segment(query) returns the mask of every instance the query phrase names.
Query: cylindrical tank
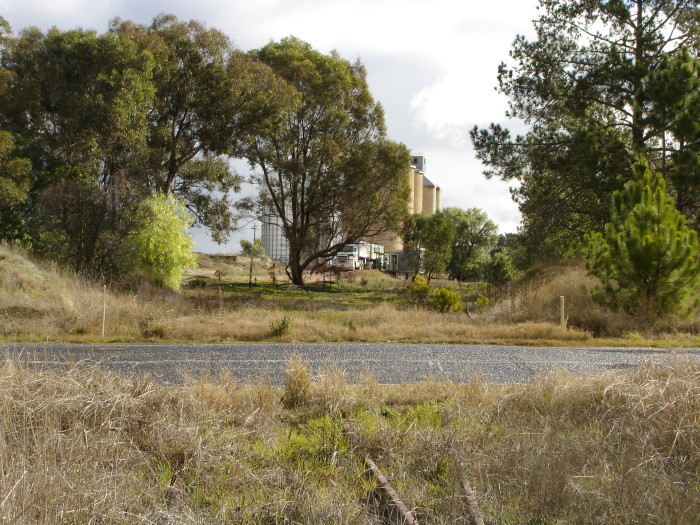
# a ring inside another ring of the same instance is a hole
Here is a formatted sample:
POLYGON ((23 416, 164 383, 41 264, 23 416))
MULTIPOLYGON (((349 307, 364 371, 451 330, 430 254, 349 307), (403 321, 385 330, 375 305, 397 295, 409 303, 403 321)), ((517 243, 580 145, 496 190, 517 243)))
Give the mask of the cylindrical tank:
POLYGON ((422 212, 423 215, 431 215, 435 213, 436 209, 436 186, 423 186, 422 212))
POLYGON ((414 174, 414 206, 413 213, 417 214, 422 212, 423 198, 423 174, 419 172, 415 171, 414 174))

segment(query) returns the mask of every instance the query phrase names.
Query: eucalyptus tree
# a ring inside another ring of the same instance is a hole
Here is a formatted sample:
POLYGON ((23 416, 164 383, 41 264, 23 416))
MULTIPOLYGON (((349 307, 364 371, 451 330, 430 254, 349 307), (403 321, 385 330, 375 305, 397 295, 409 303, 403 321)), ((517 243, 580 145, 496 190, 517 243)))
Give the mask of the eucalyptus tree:
POLYGON ((268 66, 295 90, 295 108, 276 125, 249 141, 244 153, 254 170, 254 178, 261 190, 257 206, 276 216, 289 245, 288 275, 295 284, 304 284, 303 272, 312 265, 330 259, 345 245, 390 230, 396 230, 406 214, 409 194, 408 172, 411 158, 406 146, 387 140, 382 107, 373 100, 367 85, 365 69, 359 61, 353 64, 333 52, 329 55, 322 54, 298 39, 290 37, 250 52, 253 59, 268 66))
POLYGON ((446 208, 441 211, 454 226, 454 237, 451 248, 451 256, 449 260, 448 267, 451 275, 460 280, 476 277, 481 267, 485 265, 488 260, 490 251, 495 245, 498 239, 498 227, 483 210, 476 208, 470 208, 465 210, 457 208, 446 208))
POLYGON ((146 160, 147 114, 153 95, 151 79, 154 58, 112 35, 98 35, 93 31, 75 30, 62 32, 55 28, 45 34, 37 29, 28 29, 9 41, 3 50, 2 67, 9 72, 10 79, 2 112, 2 125, 14 135, 18 151, 32 162, 29 197, 24 209, 27 231, 33 248, 70 263, 79 271, 94 274, 112 271, 118 266, 117 256, 123 239, 133 226, 133 208, 147 191, 142 166, 146 160))
POLYGON ((136 43, 140 49, 151 54, 156 61, 152 79, 156 95, 148 112, 149 183, 154 191, 180 196, 199 222, 210 230, 215 241, 223 241, 234 228, 231 194, 240 188, 241 178, 230 168, 229 159, 240 152, 241 145, 268 128, 284 111, 289 102, 291 90, 263 64, 254 62, 243 53, 235 49, 227 36, 196 21, 181 21, 172 15, 158 15, 149 27, 118 19, 111 21, 110 30, 124 40, 136 43))
POLYGON ((22 205, 26 200, 28 196, 31 167, 30 159, 17 157, 15 145, 12 134, 7 131, 0 131, 0 239, 11 240, 16 240, 22 236, 22 219, 19 212, 22 205))
POLYGON ((446 270, 451 259, 456 230, 456 225, 449 212, 439 211, 431 215, 414 214, 405 220, 401 231, 401 235, 404 246, 404 253, 410 266, 414 268, 415 276, 422 270, 427 274, 428 283, 433 275, 442 273, 446 270))
MULTIPOLYGON (((664 137, 674 131, 652 117, 655 109, 649 86, 650 78, 671 58, 688 49, 693 58, 697 57, 699 11, 695 0, 540 0, 541 15, 534 22, 536 37, 532 40, 518 35, 511 50, 511 65, 501 64, 498 71, 498 89, 510 99, 509 118, 520 119, 527 127, 527 133, 513 137, 508 129, 499 124, 470 132, 478 157, 488 166, 485 175, 519 182, 512 194, 522 210, 524 232, 533 250, 563 254, 570 253, 587 230, 601 231, 609 216, 609 194, 624 185, 631 162, 642 156, 661 168, 664 137)), ((684 181, 675 180, 671 192, 685 192, 684 181)), ((673 135, 665 145, 680 147, 680 142, 673 135)))

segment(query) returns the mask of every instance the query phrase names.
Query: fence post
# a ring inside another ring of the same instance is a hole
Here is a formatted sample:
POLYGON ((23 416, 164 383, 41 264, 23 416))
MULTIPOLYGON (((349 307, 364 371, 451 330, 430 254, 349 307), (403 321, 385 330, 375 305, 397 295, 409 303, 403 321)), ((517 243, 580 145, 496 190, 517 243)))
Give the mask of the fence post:
POLYGON ((108 286, 104 285, 103 290, 103 306, 102 327, 102 336, 104 339, 105 335, 106 313, 106 295, 107 287, 108 286))
POLYGON ((564 329, 566 328, 565 307, 565 296, 560 296, 560 326, 563 330, 564 329))

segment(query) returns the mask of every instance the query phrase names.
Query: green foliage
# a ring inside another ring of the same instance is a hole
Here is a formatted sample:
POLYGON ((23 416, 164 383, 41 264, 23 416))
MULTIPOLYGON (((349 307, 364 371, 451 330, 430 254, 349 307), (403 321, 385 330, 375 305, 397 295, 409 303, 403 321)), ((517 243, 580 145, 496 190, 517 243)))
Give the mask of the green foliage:
POLYGON ((5 131, 0 131, 0 239, 9 240, 15 240, 23 237, 23 218, 20 209, 28 197, 31 167, 30 159, 16 157, 15 143, 11 134, 5 131))
POLYGON ((0 206, 8 206, 22 202, 27 198, 29 187, 29 176, 31 168, 31 160, 24 158, 18 158, 14 156, 15 144, 11 134, 5 131, 0 131, 0 206))
POLYGON ((449 288, 436 288, 432 289, 426 278, 421 275, 416 275, 411 282, 406 285, 406 293, 409 303, 419 307, 424 307, 428 306, 437 310, 443 313, 450 311, 458 312, 462 310, 461 295, 456 291, 449 288))
POLYGON ((642 161, 634 165, 636 178, 625 185, 624 190, 615 193, 613 197, 612 222, 606 225, 605 234, 593 233, 588 235, 589 251, 588 266, 590 273, 601 279, 606 296, 613 304, 648 317, 654 317, 662 313, 677 311, 681 308, 689 294, 697 292, 700 269, 697 233, 687 228, 684 218, 676 209, 671 199, 667 196, 665 180, 658 174, 653 174, 646 163, 642 161))
POLYGON ((495 252, 490 258, 486 264, 486 269, 485 274, 487 282, 494 285, 499 285, 506 284, 512 280, 516 276, 517 271, 511 259, 508 255, 501 252, 495 252))
POLYGON ((271 322, 270 326, 270 330, 273 336, 279 337, 287 333, 291 328, 292 318, 288 316, 283 316, 280 320, 271 322))
POLYGON ((242 250, 242 254, 247 257, 252 258, 264 258, 266 254, 261 239, 255 239, 252 243, 249 241, 241 238, 240 245, 242 250))
POLYGON ((478 294, 478 295, 475 302, 475 307, 478 309, 482 309, 489 305, 489 301, 488 297, 487 297, 482 294, 478 294))
POLYGON ((303 284, 303 270, 320 258, 329 259, 344 246, 368 235, 396 229, 405 215, 410 191, 407 174, 410 166, 410 154, 406 147, 387 139, 382 108, 371 96, 366 79, 366 71, 360 62, 351 63, 335 54, 325 55, 312 49, 310 45, 295 38, 286 38, 250 53, 255 60, 265 64, 296 91, 294 109, 280 120, 280 125, 268 128, 249 144, 243 153, 251 164, 259 168, 258 182, 262 189, 258 204, 277 216, 290 246, 288 272, 294 284, 303 284))
POLYGON ((430 286, 427 280, 421 275, 416 275, 406 286, 406 294, 410 303, 419 306, 424 306, 428 299, 430 292, 430 286))
POLYGON ((461 295, 455 290, 448 288, 439 287, 431 290, 429 297, 429 303, 431 307, 443 313, 451 311, 454 312, 461 312, 463 308, 461 295))
POLYGON ((149 27, 117 19, 110 24, 110 32, 153 56, 156 62, 153 74, 154 97, 149 111, 148 146, 149 180, 158 191, 179 196, 195 211, 199 221, 211 231, 215 240, 224 241, 234 226, 229 192, 238 190, 242 179, 230 169, 227 156, 238 151, 243 143, 262 130, 267 128, 285 111, 291 96, 289 88, 264 65, 254 62, 242 53, 235 50, 227 36, 196 21, 180 21, 174 15, 162 14, 155 18, 149 27))
POLYGON ((577 255, 585 231, 601 231, 610 219, 609 194, 622 188, 628 178, 628 167, 636 158, 645 157, 667 178, 678 206, 693 224, 699 223, 700 185, 695 155, 700 149, 694 129, 699 119, 697 107, 697 67, 692 65, 698 56, 697 9, 695 1, 672 1, 540 0, 540 16, 534 21, 536 37, 533 41, 519 35, 512 45, 510 64, 501 64, 498 77, 499 90, 511 100, 507 116, 521 119, 529 127, 523 136, 514 136, 500 124, 493 124, 487 129, 474 128, 470 134, 479 159, 487 166, 486 176, 519 181, 512 194, 523 215, 523 243, 531 259, 577 255), (689 51, 683 56, 682 46, 690 43, 689 51))
POLYGON ((667 140, 662 134, 660 144, 661 154, 655 165, 665 178, 669 179, 674 190, 676 208, 681 211, 697 230, 700 225, 700 218, 697 210, 700 199, 700 62, 697 57, 697 49, 694 57, 685 47, 677 54, 664 56, 658 69, 652 72, 646 80, 645 93, 650 109, 646 119, 650 128, 664 131, 669 130, 674 141, 667 140))
MULTIPOLYGON (((31 27, 14 38, 5 22, 0 29, 0 122, 16 141, 17 149, 4 157, 5 173, 0 173, 0 238, 23 238, 36 251, 72 265, 77 271, 93 276, 117 276, 129 270, 128 261, 120 260, 125 239, 134 228, 134 211, 147 196, 155 192, 181 197, 198 221, 210 230, 215 240, 222 241, 234 226, 230 194, 240 188, 241 178, 229 168, 229 157, 237 153, 258 134, 274 127, 296 98, 294 90, 267 66, 234 49, 225 34, 196 22, 182 22, 172 15, 158 15, 149 27, 116 18, 105 35, 82 29, 63 31, 54 28, 46 33, 31 27), (30 178, 23 174, 29 160, 33 168, 30 178)), ((1 149, 10 153, 3 135, 1 149)))
POLYGON ((186 230, 193 225, 193 220, 180 200, 173 196, 167 197, 160 192, 148 198, 139 210, 141 223, 139 229, 132 234, 129 240, 131 255, 136 262, 137 266, 161 280, 163 284, 175 290, 180 289, 184 269, 197 266, 197 260, 193 251, 194 243, 186 230))
POLYGON ((253 243, 245 239, 241 239, 240 243, 243 255, 249 257, 249 286, 252 286, 253 260, 255 258, 267 259, 264 248, 262 244, 262 239, 254 239, 253 243))
POLYGON ((404 223, 401 234, 404 245, 404 253, 417 275, 421 268, 428 274, 428 283, 434 274, 443 273, 446 269, 451 256, 452 245, 455 233, 455 226, 442 211, 429 216, 418 214, 408 217, 404 223))
POLYGON ((442 212, 455 228, 455 233, 448 268, 450 274, 459 280, 473 279, 477 277, 478 271, 488 258, 488 252, 495 244, 498 238, 498 226, 490 220, 485 212, 477 208, 471 208, 464 210, 457 208, 445 208, 442 212))

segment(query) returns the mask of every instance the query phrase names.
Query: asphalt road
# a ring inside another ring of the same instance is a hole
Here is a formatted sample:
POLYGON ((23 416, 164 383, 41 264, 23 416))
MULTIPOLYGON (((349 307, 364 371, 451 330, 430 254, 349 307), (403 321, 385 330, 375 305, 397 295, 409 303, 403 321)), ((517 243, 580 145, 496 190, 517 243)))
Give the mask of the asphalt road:
POLYGON ((117 344, 95 345, 9 343, 0 346, 33 366, 63 366, 74 362, 98 363, 106 369, 138 375, 149 375, 161 381, 174 383, 181 382, 187 374, 199 375, 206 370, 214 374, 227 367, 237 379, 261 381, 279 385, 283 383, 284 371, 292 355, 299 354, 315 373, 332 364, 345 370, 349 381, 354 381, 366 372, 371 372, 380 383, 412 382, 443 377, 462 382, 468 381, 473 373, 483 373, 488 381, 496 383, 524 382, 548 370, 564 369, 576 374, 584 374, 632 369, 648 359, 662 363, 676 354, 688 354, 700 359, 700 348, 678 350, 641 348, 544 348, 507 346, 368 343, 333 343, 299 344, 265 343, 243 344, 117 344))

